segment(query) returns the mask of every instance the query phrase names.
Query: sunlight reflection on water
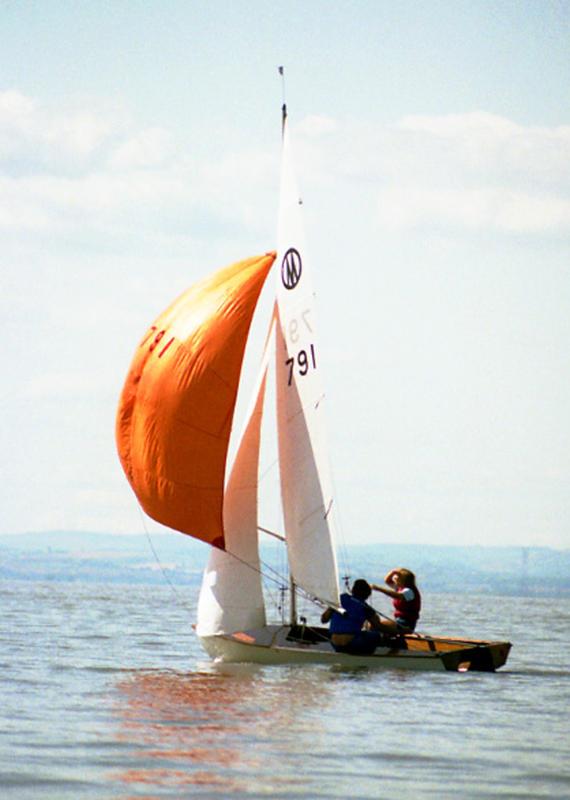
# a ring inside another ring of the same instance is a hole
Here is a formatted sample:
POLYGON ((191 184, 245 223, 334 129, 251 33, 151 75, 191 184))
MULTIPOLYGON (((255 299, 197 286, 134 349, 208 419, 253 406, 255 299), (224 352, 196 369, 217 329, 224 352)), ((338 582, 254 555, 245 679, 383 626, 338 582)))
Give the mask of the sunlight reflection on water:
POLYGON ((322 722, 317 714, 305 714, 304 710, 321 707, 331 693, 323 670, 293 671, 242 665, 209 666, 200 672, 184 674, 169 672, 140 671, 119 682, 117 688, 120 698, 115 708, 122 721, 119 738, 137 745, 133 758, 138 764, 114 777, 129 784, 150 783, 169 787, 195 785, 223 788, 225 792, 252 790, 253 776, 270 775, 272 783, 290 787, 300 782, 295 776, 279 775, 274 757, 268 760, 267 745, 275 752, 289 745, 281 743, 285 730, 288 738, 299 734, 304 740, 322 735, 322 722))

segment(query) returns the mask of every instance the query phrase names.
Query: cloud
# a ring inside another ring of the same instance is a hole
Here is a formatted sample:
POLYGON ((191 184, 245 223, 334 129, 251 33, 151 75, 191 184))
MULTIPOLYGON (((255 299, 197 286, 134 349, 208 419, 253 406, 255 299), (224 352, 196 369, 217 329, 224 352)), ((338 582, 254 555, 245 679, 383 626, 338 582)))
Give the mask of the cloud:
POLYGON ((309 115, 299 123, 297 130, 308 137, 322 136, 320 135, 332 133, 338 130, 338 123, 335 119, 321 115, 309 115))
POLYGON ((453 173, 466 177, 522 187, 549 188, 563 186, 567 192, 570 187, 570 126, 559 126, 550 128, 542 126, 524 126, 502 117, 484 112, 474 112, 461 115, 448 115, 437 117, 420 116, 406 117, 396 126, 410 141, 422 160, 435 158, 435 166, 444 167, 446 174, 453 173))
POLYGON ((438 116, 408 116, 392 125, 366 125, 352 121, 333 124, 299 126, 304 166, 314 178, 324 180, 325 171, 342 185, 343 181, 373 200, 377 223, 390 229, 417 229, 538 235, 560 235, 570 233, 570 127, 523 126, 500 116, 478 111, 472 113, 438 116))
POLYGON ((162 165, 167 161, 172 152, 172 140, 170 134, 162 128, 151 128, 141 132, 119 145, 110 156, 109 163, 112 168, 125 170, 142 168, 155 167, 162 165))
MULTIPOLYGON (((138 128, 122 108, 49 109, 17 91, 0 92, 0 228, 15 235, 38 235, 112 243, 152 235, 163 237, 227 235, 228 231, 259 234, 273 231, 278 179, 276 151, 229 152, 223 159, 197 160, 178 146, 172 135, 162 127, 138 128)), ((359 214, 370 216, 370 224, 403 231, 419 229, 450 233, 499 232, 505 235, 561 236, 570 232, 570 127, 525 126, 495 114, 477 112, 441 116, 409 115, 391 125, 313 116, 300 121, 294 132, 303 189, 312 184, 355 200, 359 214)))
POLYGON ((160 128, 136 129, 123 109, 61 110, 45 107, 16 91, 0 92, 0 229, 13 234, 65 237, 67 242, 77 235, 84 240, 92 233, 99 239, 102 232, 135 229, 149 208, 156 209, 167 203, 178 203, 182 190, 181 182, 169 160, 174 152, 170 133, 160 128))
POLYGON ((116 126, 116 121, 95 111, 68 111, 60 113, 42 107, 34 100, 14 90, 0 92, 0 163, 4 169, 10 165, 22 168, 25 163, 31 171, 42 166, 55 168, 70 159, 81 160, 91 155, 110 134, 116 126))
POLYGON ((378 203, 378 219, 385 227, 393 229, 415 228, 432 229, 452 228, 473 232, 482 231, 518 234, 562 234, 570 232, 570 201, 555 195, 535 195, 502 187, 483 189, 462 188, 454 189, 415 186, 387 189, 380 192, 378 203))
POLYGON ((0 93, 0 229, 16 236, 32 236, 65 238, 66 244, 75 240, 111 243, 157 235, 208 237, 217 228, 224 231, 233 226, 258 231, 268 220, 267 209, 272 207, 264 195, 270 188, 268 177, 277 185, 277 154, 248 152, 230 153, 225 158, 199 161, 178 147, 171 133, 160 126, 138 129, 123 110, 101 108, 97 111, 61 111, 40 106, 35 100, 15 91, 0 93))

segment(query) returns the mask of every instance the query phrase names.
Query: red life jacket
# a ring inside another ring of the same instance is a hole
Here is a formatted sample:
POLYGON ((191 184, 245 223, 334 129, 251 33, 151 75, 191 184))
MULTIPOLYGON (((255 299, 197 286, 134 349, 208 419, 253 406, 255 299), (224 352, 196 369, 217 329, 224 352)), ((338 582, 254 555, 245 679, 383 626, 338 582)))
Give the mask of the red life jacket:
POLYGON ((408 623, 409 627, 414 627, 419 617, 421 608, 421 597, 418 589, 414 586, 413 590, 414 594, 414 598, 407 602, 400 591, 398 598, 393 598, 394 611, 396 619, 400 619, 408 623))

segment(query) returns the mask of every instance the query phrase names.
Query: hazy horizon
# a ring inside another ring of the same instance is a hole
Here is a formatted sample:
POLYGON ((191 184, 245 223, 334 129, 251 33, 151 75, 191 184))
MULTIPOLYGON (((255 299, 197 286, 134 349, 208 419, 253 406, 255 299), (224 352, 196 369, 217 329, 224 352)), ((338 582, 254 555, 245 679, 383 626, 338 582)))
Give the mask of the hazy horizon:
MULTIPOLYGON (((153 541, 157 539, 164 541, 172 539, 173 543, 179 542, 184 547, 193 547, 198 550, 202 550, 207 556, 210 546, 206 543, 191 536, 173 530, 161 528, 153 531, 143 530, 122 531, 118 532, 99 530, 65 530, 53 529, 20 531, 14 532, 6 531, 0 532, 0 542, 4 539, 13 539, 18 541, 27 537, 31 538, 52 537, 77 537, 80 543, 82 537, 102 537, 115 540, 118 536, 121 539, 138 538, 153 541)), ((557 548, 546 545, 529 546, 525 545, 506 545, 498 543, 466 544, 459 542, 450 542, 446 543, 380 540, 343 542, 343 548, 356 549, 368 547, 378 547, 399 548, 406 551, 416 547, 420 553, 422 548, 433 549, 448 549, 473 550, 478 549, 516 551, 535 550, 546 550, 556 552, 570 552, 570 547, 557 548)), ((279 548, 279 544, 267 537, 262 537, 261 541, 264 546, 279 548)))

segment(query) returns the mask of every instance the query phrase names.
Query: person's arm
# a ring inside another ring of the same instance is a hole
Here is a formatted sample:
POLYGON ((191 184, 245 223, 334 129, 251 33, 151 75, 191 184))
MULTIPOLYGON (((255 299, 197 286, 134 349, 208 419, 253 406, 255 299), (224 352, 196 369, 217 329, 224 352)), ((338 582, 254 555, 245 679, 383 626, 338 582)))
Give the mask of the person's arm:
POLYGON ((330 620, 334 611, 331 607, 327 607, 321 616, 321 622, 324 623, 328 623, 330 620))
POLYGON ((369 617, 367 621, 369 624, 370 628, 381 631, 384 630, 379 615, 375 613, 369 617))
POLYGON ((389 588, 374 584, 370 584, 372 590, 378 591, 392 598, 396 598, 399 597, 399 593, 389 588))

